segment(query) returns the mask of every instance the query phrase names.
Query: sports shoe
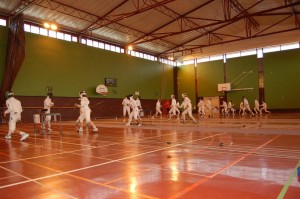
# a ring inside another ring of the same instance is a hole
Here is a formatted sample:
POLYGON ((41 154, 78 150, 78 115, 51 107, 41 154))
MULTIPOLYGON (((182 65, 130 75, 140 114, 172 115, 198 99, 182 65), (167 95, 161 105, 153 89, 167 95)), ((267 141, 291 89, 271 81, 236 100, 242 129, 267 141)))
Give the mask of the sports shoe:
POLYGON ((29 138, 29 134, 25 133, 26 134, 23 134, 20 140, 20 141, 24 141, 28 136, 29 138))
POLYGON ((52 131, 52 129, 50 128, 46 129, 49 131, 52 131))
POLYGON ((6 139, 8 140, 11 139, 11 135, 6 135, 5 138, 6 139))
POLYGON ((139 122, 138 126, 142 126, 141 122, 140 124, 139 122))
POLYGON ((93 132, 97 132, 98 130, 98 128, 94 126, 93 128, 93 132))
POLYGON ((83 132, 83 130, 84 129, 80 128, 76 131, 79 132, 83 132))
POLYGON ((130 126, 130 123, 126 123, 125 126, 130 126))

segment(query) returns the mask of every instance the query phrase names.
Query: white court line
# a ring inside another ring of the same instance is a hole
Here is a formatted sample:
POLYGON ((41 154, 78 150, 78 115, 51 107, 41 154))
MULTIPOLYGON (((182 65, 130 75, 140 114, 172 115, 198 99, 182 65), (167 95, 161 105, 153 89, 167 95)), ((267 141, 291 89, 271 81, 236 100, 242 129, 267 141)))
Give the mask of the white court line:
MULTIPOLYGON (((56 190, 52 188, 41 183, 27 177, 17 173, 4 167, 0 166, 0 168, 1 168, 8 171, 13 173, 26 179, 27 179, 26 181, 18 182, 19 183, 14 183, 15 185, 22 184, 29 182, 32 182, 37 183, 37 184, 47 188, 55 192, 56 193, 58 193, 62 195, 66 196, 70 198, 77 199, 77 198, 62 192, 56 190)), ((0 187, 1 190, 3 188, 1 187, 0 187)))
MULTIPOLYGON (((85 167, 68 171, 62 172, 59 173, 46 176, 28 180, 16 183, 0 186, 0 190, 1 189, 14 186, 16 185, 23 184, 29 182, 35 182, 35 181, 49 178, 58 176, 75 172, 79 171, 96 167, 109 164, 112 163, 136 157, 151 153, 163 150, 170 148, 172 148, 176 146, 180 146, 191 142, 206 139, 212 137, 218 136, 223 134, 225 133, 219 133, 221 134, 217 134, 206 137, 199 139, 187 142, 183 144, 178 144, 171 146, 158 149, 154 150, 139 154, 134 155, 127 157, 122 158, 115 160, 113 160, 99 164, 85 167)), ((5 168, 6 170, 11 171, 9 170, 5 168)))

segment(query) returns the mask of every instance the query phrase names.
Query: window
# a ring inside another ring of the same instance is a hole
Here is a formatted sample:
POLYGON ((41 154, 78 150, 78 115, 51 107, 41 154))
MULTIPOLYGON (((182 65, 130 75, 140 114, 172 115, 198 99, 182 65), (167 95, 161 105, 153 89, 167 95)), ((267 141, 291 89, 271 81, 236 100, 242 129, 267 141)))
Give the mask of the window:
POLYGON ((65 40, 67 41, 71 41, 71 35, 67 34, 65 34, 65 40))
POLYGON ((84 44, 86 44, 86 40, 85 39, 81 39, 81 43, 84 44))
POLYGON ((110 50, 110 45, 109 44, 105 44, 105 50, 110 50))
POLYGON ((112 45, 111 46, 111 51, 115 51, 114 52, 116 51, 116 47, 112 45))
POLYGON ((49 31, 49 37, 57 38, 56 37, 56 31, 50 30, 49 31))
POLYGON ((88 46, 92 46, 93 45, 93 41, 88 39, 87 40, 87 44, 88 46))
POLYGON ((263 48, 263 53, 273 52, 280 51, 280 46, 270 46, 272 47, 267 47, 263 48))
POLYGON ((2 19, 0 19, 0 26, 6 26, 6 20, 2 19))
POLYGON ((221 60, 223 60, 223 55, 216 55, 214 56, 210 56, 210 61, 221 60))
POLYGON ((30 32, 30 25, 26 24, 24 24, 24 28, 25 32, 30 32))
POLYGON ((299 48, 299 42, 295 43, 293 43, 282 45, 281 46, 281 50, 286 50, 299 48))
POLYGON ((99 43, 97 41, 93 41, 93 47, 99 48, 97 47, 99 47, 99 43))
POLYGON ((254 55, 256 54, 256 49, 251 49, 249 50, 245 50, 241 51, 241 56, 245 56, 254 55))
POLYGON ((72 40, 73 42, 77 42, 78 41, 77 37, 73 36, 72 35, 72 40))
POLYGON ((32 33, 39 34, 39 27, 33 26, 31 26, 31 31, 30 32, 32 33))
POLYGON ((48 36, 48 30, 43 28, 40 28, 40 34, 46 36, 48 36))
POLYGON ((209 61, 209 57, 203 57, 205 58, 201 58, 197 59, 197 63, 208 62, 209 61))
POLYGON ((240 57, 241 55, 240 51, 238 52, 227 53, 226 56, 227 59, 231 58, 240 57))
POLYGON ((104 49, 104 43, 99 42, 99 48, 104 49))
POLYGON ((64 40, 64 33, 58 32, 57 33, 57 38, 63 40, 64 40))

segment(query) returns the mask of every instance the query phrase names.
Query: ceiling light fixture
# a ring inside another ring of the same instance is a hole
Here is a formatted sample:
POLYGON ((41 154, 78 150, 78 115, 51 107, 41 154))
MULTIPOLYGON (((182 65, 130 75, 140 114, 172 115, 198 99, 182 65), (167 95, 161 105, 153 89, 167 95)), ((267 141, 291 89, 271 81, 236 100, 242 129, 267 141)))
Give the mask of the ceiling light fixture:
POLYGON ((45 28, 48 29, 55 30, 53 31, 57 30, 57 25, 52 23, 51 24, 47 22, 45 22, 44 25, 45 28))

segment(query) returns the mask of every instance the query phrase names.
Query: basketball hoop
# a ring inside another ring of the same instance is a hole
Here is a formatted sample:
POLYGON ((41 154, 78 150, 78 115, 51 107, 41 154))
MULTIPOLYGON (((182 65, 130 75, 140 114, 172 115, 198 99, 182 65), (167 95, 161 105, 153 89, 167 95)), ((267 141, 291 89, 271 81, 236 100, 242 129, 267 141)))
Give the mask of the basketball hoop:
POLYGON ((106 86, 104 85, 98 85, 96 89, 96 92, 103 96, 106 96, 108 94, 108 90, 106 86))

